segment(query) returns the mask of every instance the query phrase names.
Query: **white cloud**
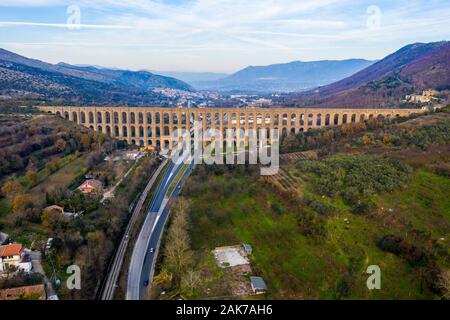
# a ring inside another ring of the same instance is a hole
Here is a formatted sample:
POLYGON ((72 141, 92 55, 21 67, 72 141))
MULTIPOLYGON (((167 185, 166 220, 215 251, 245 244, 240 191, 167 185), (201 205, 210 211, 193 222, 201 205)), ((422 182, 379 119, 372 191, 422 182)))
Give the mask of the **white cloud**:
MULTIPOLYGON (((108 51, 107 60, 112 64, 126 64, 124 56, 132 57, 128 63, 135 68, 161 69, 166 66, 173 70, 186 68, 187 61, 191 70, 233 71, 248 64, 266 64, 300 59, 307 60, 360 57, 381 58, 391 50, 409 42, 426 41, 449 38, 450 10, 449 3, 442 0, 426 1, 400 1, 378 0, 376 4, 383 10, 380 30, 369 30, 366 25, 368 16, 366 10, 371 1, 345 0, 190 0, 183 1, 119 0, 95 1, 91 0, 1 0, 0 6, 22 6, 49 7, 75 4, 80 6, 82 11, 82 30, 68 31, 64 23, 56 23, 52 20, 35 22, 14 17, 9 21, 0 22, 0 33, 12 27, 16 30, 39 30, 36 40, 26 36, 10 38, 17 45, 22 40, 22 50, 29 50, 31 57, 38 46, 47 48, 41 52, 68 52, 68 56, 81 59, 108 51), (73 46, 89 47, 88 52, 73 54, 73 46)), ((89 63, 89 61, 72 61, 79 63, 89 63)))

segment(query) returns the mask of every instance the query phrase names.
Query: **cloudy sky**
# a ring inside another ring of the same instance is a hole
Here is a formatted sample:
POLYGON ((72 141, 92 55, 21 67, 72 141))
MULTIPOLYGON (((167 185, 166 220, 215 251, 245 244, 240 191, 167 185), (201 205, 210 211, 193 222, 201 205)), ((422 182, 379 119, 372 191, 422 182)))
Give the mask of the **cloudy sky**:
POLYGON ((373 0, 369 1, 361 0, 103 0, 0 0, 0 47, 31 57, 54 63, 62 61, 75 64, 89 64, 138 70, 232 72, 249 65, 264 65, 298 60, 309 61, 313 60, 357 58, 379 59, 409 43, 450 40, 450 0, 373 0))

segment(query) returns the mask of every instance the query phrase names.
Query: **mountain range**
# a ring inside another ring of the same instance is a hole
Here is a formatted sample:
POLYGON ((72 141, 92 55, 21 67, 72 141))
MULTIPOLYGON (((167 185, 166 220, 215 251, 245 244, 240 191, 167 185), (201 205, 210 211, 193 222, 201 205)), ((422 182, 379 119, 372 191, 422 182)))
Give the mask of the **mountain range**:
POLYGON ((407 45, 394 53, 353 75, 329 85, 304 92, 291 95, 287 101, 299 106, 355 107, 390 107, 399 105, 407 94, 421 94, 423 90, 433 89, 440 91, 450 90, 450 42, 444 41, 431 43, 418 43, 407 45))
POLYGON ((79 104, 118 105, 146 105, 160 102, 168 98, 152 91, 156 88, 170 88, 188 91, 194 91, 191 86, 177 79, 154 74, 146 71, 134 71, 100 68, 89 66, 75 66, 64 63, 52 64, 24 57, 0 48, 0 95, 13 97, 20 96, 28 96, 48 100, 56 100, 65 103, 79 104))
POLYGON ((314 88, 335 82, 351 75, 373 64, 375 62, 362 59, 350 59, 348 60, 335 60, 313 61, 309 62, 297 61, 281 64, 275 64, 267 66, 250 66, 224 78, 213 81, 196 81, 191 83, 196 89, 220 91, 266 92, 291 92, 314 88))
POLYGON ((157 88, 168 88, 189 91, 200 89, 216 91, 266 93, 271 92, 288 92, 275 99, 276 104, 297 106, 328 107, 396 107, 404 105, 405 95, 421 94, 423 90, 432 89, 439 91, 444 98, 449 96, 450 88, 450 42, 442 42, 410 44, 376 62, 359 59, 336 61, 295 62, 259 67, 249 67, 220 79, 223 74, 207 73, 167 73, 163 76, 147 71, 131 71, 83 65, 72 65, 64 63, 52 64, 24 57, 0 48, 0 97, 31 97, 55 103, 87 105, 128 105, 132 106, 153 105, 168 105, 170 98, 153 90, 157 88), (185 82, 166 75, 181 76, 185 82))
POLYGON ((194 87, 196 87, 198 83, 202 83, 206 81, 214 81, 222 79, 230 75, 225 73, 205 72, 177 72, 171 71, 150 71, 150 72, 168 77, 172 77, 178 79, 187 83, 194 87))

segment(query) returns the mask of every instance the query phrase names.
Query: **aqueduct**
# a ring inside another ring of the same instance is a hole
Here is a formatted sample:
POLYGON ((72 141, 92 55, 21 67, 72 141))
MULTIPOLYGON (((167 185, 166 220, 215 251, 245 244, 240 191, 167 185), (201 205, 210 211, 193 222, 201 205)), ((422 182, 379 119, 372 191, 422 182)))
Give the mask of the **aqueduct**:
POLYGON ((377 118, 382 117, 391 118, 424 112, 420 109, 362 109, 304 108, 173 108, 151 107, 93 107, 55 106, 41 106, 40 111, 51 113, 116 138, 141 146, 154 146, 160 148, 167 147, 172 149, 174 132, 178 129, 182 131, 191 129, 195 120, 200 122, 204 132, 211 128, 223 132, 230 128, 234 133, 238 130, 262 130, 267 132, 267 138, 272 142, 274 128, 282 135, 304 131, 314 128, 337 125, 348 123, 362 122, 373 117, 377 118))

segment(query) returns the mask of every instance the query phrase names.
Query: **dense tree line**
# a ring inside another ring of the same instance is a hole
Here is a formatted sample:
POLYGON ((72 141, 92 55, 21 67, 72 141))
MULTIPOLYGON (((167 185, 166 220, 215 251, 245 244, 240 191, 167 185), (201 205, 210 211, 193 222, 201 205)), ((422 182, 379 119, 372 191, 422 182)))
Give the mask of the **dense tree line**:
POLYGON ((448 283, 443 283, 442 279, 443 275, 436 260, 436 256, 425 247, 413 243, 409 240, 401 237, 389 234, 382 237, 377 241, 377 246, 383 250, 394 254, 406 260, 410 266, 414 268, 414 270, 421 281, 430 290, 440 296, 444 296, 449 294, 448 289, 448 283))
POLYGON ((51 159, 50 158, 57 155, 61 157, 67 155, 71 154, 77 151, 82 152, 96 150, 110 151, 117 148, 117 143, 96 132, 92 132, 85 128, 81 128, 67 122, 62 123, 62 120, 50 118, 42 119, 28 120, 22 123, 6 127, 0 128, 0 179, 4 176, 25 169, 29 164, 30 159, 32 156, 35 165, 41 170, 51 159))
POLYGON ((362 123, 354 123, 346 124, 336 127, 316 129, 294 135, 290 135, 283 137, 280 149, 281 153, 286 153, 311 150, 319 150, 322 155, 327 154, 332 154, 341 151, 345 151, 345 147, 352 146, 387 145, 398 146, 413 146, 424 149, 434 144, 445 143, 450 140, 450 119, 444 120, 431 124, 420 127, 408 126, 402 126, 401 123, 418 117, 413 115, 405 118, 397 118, 393 120, 371 118, 362 123))

